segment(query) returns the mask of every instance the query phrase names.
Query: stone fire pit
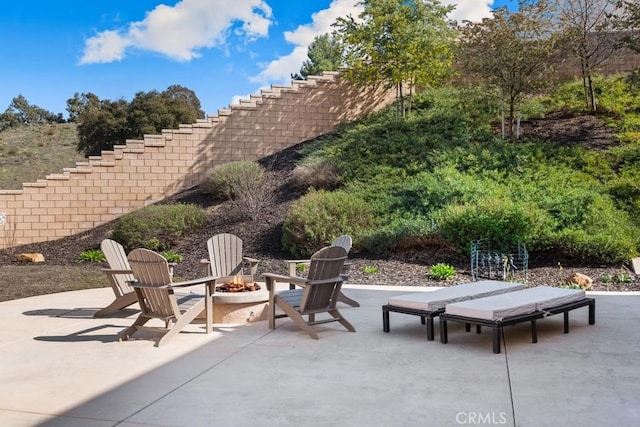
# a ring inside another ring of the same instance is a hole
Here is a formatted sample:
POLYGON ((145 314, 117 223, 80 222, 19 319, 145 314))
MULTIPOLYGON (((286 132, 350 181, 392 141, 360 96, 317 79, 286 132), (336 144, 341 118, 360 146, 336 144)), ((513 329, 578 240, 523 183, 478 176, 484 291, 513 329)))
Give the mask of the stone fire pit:
POLYGON ((234 281, 216 286, 213 299, 213 322, 225 324, 228 323, 249 323, 261 320, 266 320, 268 317, 267 305, 268 305, 269 294, 264 283, 235 283, 238 281, 234 281))

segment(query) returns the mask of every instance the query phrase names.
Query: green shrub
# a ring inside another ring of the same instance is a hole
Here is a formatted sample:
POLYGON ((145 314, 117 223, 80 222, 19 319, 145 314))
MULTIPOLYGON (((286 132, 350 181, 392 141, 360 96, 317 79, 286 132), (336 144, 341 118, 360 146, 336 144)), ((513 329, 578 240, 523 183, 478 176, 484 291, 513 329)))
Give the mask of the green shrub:
POLYGON ((448 264, 444 263, 438 263, 430 267, 430 273, 431 277, 437 280, 446 280, 451 278, 455 276, 456 272, 454 267, 448 264))
POLYGON ((423 242, 432 238, 435 233, 435 225, 433 221, 424 217, 413 217, 409 218, 401 218, 387 220, 385 225, 364 232, 360 240, 360 247, 366 251, 377 254, 384 254, 399 249, 420 248, 423 242))
POLYGON ((93 249, 91 250, 87 250, 82 252, 79 257, 78 260, 79 263, 87 262, 91 262, 100 263, 107 261, 106 260, 103 253, 100 249, 93 249))
POLYGON ((283 225, 283 247, 295 256, 309 256, 319 249, 325 246, 338 236, 348 233, 356 241, 363 232, 375 226, 375 217, 372 210, 364 200, 339 190, 334 192, 312 190, 304 196, 293 203, 283 225))
POLYGON ((485 199, 473 204, 448 206, 437 214, 436 220, 441 234, 444 240, 456 246, 460 252, 468 253, 470 241, 482 239, 487 239, 493 242, 497 247, 513 247, 519 242, 524 242, 529 247, 541 246, 547 237, 550 221, 547 214, 534 206, 505 199, 485 199))
POLYGON ((168 250, 161 253, 161 254, 168 262, 173 263, 177 263, 182 262, 183 258, 183 256, 171 250, 168 250))
POLYGON ((364 266, 363 267, 362 272, 365 274, 369 275, 373 275, 377 273, 378 271, 377 267, 368 265, 364 266))
POLYGON ((125 215, 118 220, 113 230, 111 238, 121 243, 127 252, 135 248, 141 247, 157 251, 163 251, 168 249, 186 232, 203 226, 206 220, 205 210, 193 204, 173 204, 171 205, 151 205, 125 215))

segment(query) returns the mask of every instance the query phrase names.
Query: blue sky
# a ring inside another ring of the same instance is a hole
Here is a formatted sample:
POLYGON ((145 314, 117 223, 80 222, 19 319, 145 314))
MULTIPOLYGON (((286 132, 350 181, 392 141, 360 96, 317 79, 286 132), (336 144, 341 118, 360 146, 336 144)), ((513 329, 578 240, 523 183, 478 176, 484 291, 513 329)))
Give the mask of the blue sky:
MULTIPOLYGON (((124 0, 94 1, 86 0, 3 1, 0 17, 0 39, 4 42, 0 54, 0 112, 5 110, 16 96, 23 95, 29 103, 66 116, 66 101, 76 93, 93 93, 101 99, 124 99, 131 101, 137 92, 162 91, 171 85, 178 84, 193 90, 199 98, 206 113, 216 115, 218 110, 273 84, 290 83, 290 73, 297 72, 306 58, 307 48, 315 36, 329 32, 337 16, 358 15, 357 0, 184 0, 180 1, 124 0)), ((443 4, 457 4, 451 19, 477 21, 488 15, 491 9, 505 4, 515 8, 516 0, 442 0, 443 4)))

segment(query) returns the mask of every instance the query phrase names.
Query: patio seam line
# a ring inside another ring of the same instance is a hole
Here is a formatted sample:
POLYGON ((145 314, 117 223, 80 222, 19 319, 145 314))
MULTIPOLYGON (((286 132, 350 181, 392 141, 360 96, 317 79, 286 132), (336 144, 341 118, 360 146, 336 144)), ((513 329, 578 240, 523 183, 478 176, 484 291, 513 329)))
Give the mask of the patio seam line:
POLYGON ((210 366, 203 371, 178 385, 152 401, 127 416, 123 419, 115 422, 117 423, 113 426, 117 426, 128 421, 128 420, 154 404, 194 381, 196 379, 207 373, 224 362, 235 356, 250 346, 255 344, 256 342, 272 332, 272 330, 268 330, 263 334, 243 346, 239 347, 238 350, 232 353, 228 356, 220 360, 216 363, 210 366))
POLYGON ((507 377, 509 389, 509 394, 511 406, 512 415, 513 419, 513 427, 518 427, 517 426, 514 401, 512 383, 509 366, 508 353, 507 345, 504 330, 503 328, 501 332, 502 337, 502 341, 504 352, 504 356, 505 360, 507 377))

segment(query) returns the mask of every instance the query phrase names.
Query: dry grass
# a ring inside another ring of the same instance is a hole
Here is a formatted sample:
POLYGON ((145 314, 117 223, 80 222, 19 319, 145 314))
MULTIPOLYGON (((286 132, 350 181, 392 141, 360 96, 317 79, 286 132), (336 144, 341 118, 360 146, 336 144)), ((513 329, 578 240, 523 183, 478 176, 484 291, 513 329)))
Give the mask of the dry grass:
POLYGON ((75 124, 64 124, 22 126, 0 132, 0 189, 21 189, 23 183, 36 181, 45 178, 47 174, 62 173, 64 167, 74 167, 76 162, 85 160, 84 156, 77 153, 76 149, 78 141, 78 137, 75 124))
POLYGON ((26 265, 17 265, 4 265, 0 268, 2 279, 0 283, 0 302, 40 295, 84 289, 104 287, 109 286, 106 277, 101 271, 101 265, 96 264, 90 265, 64 266, 40 264, 26 265))

